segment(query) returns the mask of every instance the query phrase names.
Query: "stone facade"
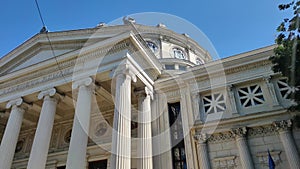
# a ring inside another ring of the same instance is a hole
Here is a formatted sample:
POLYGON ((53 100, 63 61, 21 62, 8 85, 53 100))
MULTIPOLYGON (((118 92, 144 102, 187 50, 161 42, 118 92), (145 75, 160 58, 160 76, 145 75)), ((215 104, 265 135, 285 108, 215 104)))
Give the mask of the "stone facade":
POLYGON ((191 38, 176 33, 160 25, 153 27, 135 24, 128 21, 124 25, 99 27, 80 30, 44 33, 36 35, 9 53, 0 60, 0 134, 1 141, 0 154, 0 168, 60 169, 65 167, 69 169, 97 168, 126 169, 134 168, 143 169, 227 169, 231 168, 258 169, 268 168, 268 149, 277 168, 299 169, 300 130, 295 117, 299 116, 299 112, 291 112, 286 109, 291 103, 288 97, 290 89, 283 77, 273 72, 269 57, 273 55, 274 45, 214 61, 208 53, 191 38), (47 43, 50 38, 52 47, 47 43))

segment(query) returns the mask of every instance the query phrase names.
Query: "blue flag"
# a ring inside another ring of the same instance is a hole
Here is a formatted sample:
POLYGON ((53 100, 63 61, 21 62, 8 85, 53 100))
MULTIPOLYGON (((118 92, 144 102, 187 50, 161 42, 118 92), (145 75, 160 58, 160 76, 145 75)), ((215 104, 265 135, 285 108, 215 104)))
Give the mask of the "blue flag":
POLYGON ((275 164, 270 154, 269 149, 268 152, 268 159, 269 169, 275 169, 275 164))

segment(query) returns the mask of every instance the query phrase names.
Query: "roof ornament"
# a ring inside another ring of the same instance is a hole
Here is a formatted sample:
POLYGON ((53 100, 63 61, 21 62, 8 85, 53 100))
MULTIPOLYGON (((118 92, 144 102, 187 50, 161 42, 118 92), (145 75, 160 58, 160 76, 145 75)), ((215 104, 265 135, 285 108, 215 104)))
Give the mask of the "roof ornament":
POLYGON ((123 18, 123 22, 124 24, 128 24, 132 23, 132 24, 136 23, 135 19, 130 17, 124 16, 123 18))
POLYGON ((40 31, 40 33, 47 33, 48 31, 46 27, 44 25, 40 31))
POLYGON ((104 22, 100 22, 95 26, 98 28, 106 26, 106 23, 104 22))
POLYGON ((166 28, 166 25, 162 23, 160 23, 156 26, 159 28, 166 28))

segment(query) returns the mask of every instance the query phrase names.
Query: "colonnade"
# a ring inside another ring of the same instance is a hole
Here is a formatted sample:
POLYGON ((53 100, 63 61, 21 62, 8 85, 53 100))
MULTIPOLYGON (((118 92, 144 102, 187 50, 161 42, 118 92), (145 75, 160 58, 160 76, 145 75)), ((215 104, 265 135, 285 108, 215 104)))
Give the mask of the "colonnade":
MULTIPOLYGON (((116 82, 115 103, 112 144, 110 166, 111 169, 131 169, 131 81, 136 80, 135 76, 127 67, 115 72, 114 78, 116 82)), ((78 91, 77 99, 71 137, 69 149, 67 157, 66 169, 81 169, 86 168, 87 163, 86 158, 92 104, 93 88, 94 83, 91 77, 73 81, 72 89, 78 91)), ((45 168, 50 144, 57 104, 59 103, 61 96, 57 93, 55 88, 44 90, 38 94, 38 99, 43 99, 43 103, 28 162, 27 169, 38 169, 45 168)), ((6 108, 11 108, 11 111, 2 140, 0 150, 0 161, 1 169, 10 169, 12 165, 19 134, 21 129, 23 116, 27 108, 21 97, 8 102, 6 108)), ((138 155, 140 156, 138 169, 153 169, 152 158, 151 127, 151 92, 147 87, 139 92, 139 117, 141 120, 139 131, 140 140, 138 144, 138 155)))

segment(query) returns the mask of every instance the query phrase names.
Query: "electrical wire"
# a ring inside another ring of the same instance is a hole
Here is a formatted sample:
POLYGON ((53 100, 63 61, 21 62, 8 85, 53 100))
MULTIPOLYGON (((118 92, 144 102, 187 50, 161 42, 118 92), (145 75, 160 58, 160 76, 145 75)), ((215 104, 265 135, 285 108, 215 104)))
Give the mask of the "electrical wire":
POLYGON ((39 15, 39 16, 44 27, 46 27, 45 24, 44 20, 42 16, 40 8, 37 0, 35 0, 35 2, 39 15))
POLYGON ((67 84, 68 84, 68 80, 67 82, 66 78, 63 73, 61 67, 60 69, 59 63, 57 59, 57 57, 54 51, 53 45, 48 34, 48 31, 44 20, 39 6, 38 0, 35 0, 36 7, 38 11, 40 20, 41 20, 43 27, 44 30, 45 28, 44 34, 45 32, 46 36, 48 42, 50 46, 51 51, 57 65, 57 67, 61 75, 66 83, 67 84))

